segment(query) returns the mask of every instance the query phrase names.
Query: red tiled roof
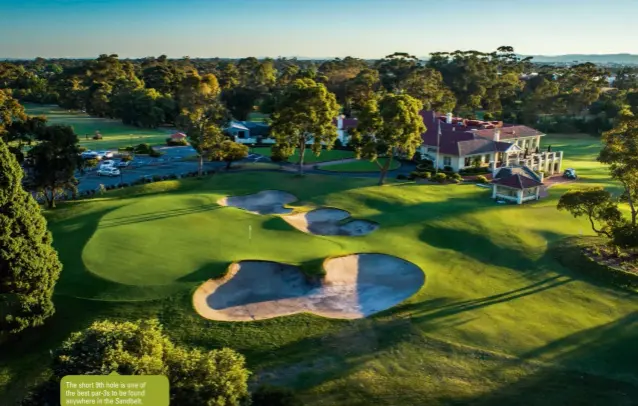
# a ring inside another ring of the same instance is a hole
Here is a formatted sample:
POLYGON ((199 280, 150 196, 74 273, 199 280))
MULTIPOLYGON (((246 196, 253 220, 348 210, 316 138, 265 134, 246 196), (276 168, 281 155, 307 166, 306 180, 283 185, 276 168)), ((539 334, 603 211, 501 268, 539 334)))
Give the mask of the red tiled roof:
MULTIPOLYGON (((356 118, 344 118, 341 130, 342 129, 346 130, 352 128, 356 128, 358 121, 356 118)), ((338 126, 338 119, 336 118, 331 122, 336 126, 338 126)))
POLYGON ((520 174, 515 174, 510 176, 501 178, 493 179, 492 183, 512 188, 519 189, 524 189, 543 185, 542 183, 534 179, 532 179, 520 174))
POLYGON ((172 140, 173 139, 182 139, 188 137, 185 134, 181 133, 175 133, 171 135, 172 140))
MULTIPOLYGON (((521 125, 504 125, 500 130, 500 139, 510 139, 520 137, 529 137, 534 136, 543 135, 543 133, 539 131, 529 127, 521 125)), ((474 132, 481 137, 487 137, 492 138, 494 135, 495 129, 481 129, 474 132)))

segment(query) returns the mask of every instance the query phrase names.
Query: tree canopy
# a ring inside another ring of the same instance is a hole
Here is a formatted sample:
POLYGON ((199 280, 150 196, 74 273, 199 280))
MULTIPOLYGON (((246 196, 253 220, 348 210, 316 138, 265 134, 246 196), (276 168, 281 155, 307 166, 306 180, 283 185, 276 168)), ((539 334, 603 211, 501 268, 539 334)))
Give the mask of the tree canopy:
POLYGON ((286 87, 276 104, 272 118, 271 134, 275 139, 278 147, 286 149, 292 154, 296 148, 299 148, 299 173, 303 174, 304 154, 308 144, 311 144, 311 148, 315 155, 319 155, 323 144, 329 149, 337 138, 336 126, 332 123, 339 113, 339 108, 334 94, 330 93, 325 86, 310 79, 297 79, 286 87))
POLYGON ((385 178, 395 156, 402 155, 410 158, 415 155, 416 150, 423 142, 421 136, 426 130, 423 119, 419 113, 421 109, 421 104, 418 100, 407 94, 396 94, 387 93, 383 95, 376 95, 368 100, 360 114, 357 126, 351 133, 351 140, 358 158, 364 158, 369 159, 377 164, 380 170, 379 184, 383 184, 385 178), (386 157, 383 163, 378 159, 381 157, 386 157))
POLYGON ((54 313, 54 306, 51 300, 54 286, 59 276, 62 266, 58 259, 57 252, 51 247, 52 239, 38 205, 30 194, 25 191, 22 186, 23 171, 10 151, 4 141, 0 140, 0 230, 0 304, 0 341, 10 333, 17 333, 27 328, 42 325, 46 319, 54 313))
POLYGON ((230 349, 203 351, 176 346, 164 334, 158 320, 145 320, 134 322, 116 322, 105 320, 95 322, 85 330, 74 333, 54 352, 51 366, 52 374, 49 380, 34 390, 24 401, 23 405, 41 406, 58 404, 60 397, 60 380, 67 375, 107 375, 113 372, 125 375, 166 375, 169 379, 171 404, 182 405, 234 406, 239 405, 248 398, 247 381, 249 373, 245 368, 244 357, 230 349))

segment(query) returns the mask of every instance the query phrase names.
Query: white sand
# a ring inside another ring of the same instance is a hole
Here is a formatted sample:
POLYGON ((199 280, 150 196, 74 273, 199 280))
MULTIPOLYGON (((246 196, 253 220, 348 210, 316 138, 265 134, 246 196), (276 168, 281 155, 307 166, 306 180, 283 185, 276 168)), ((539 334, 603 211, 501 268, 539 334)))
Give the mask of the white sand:
POLYGON ((295 196, 289 193, 275 190, 265 190, 254 194, 242 196, 230 196, 219 199, 217 203, 223 206, 230 206, 240 208, 256 214, 286 214, 292 212, 292 210, 283 206, 298 200, 295 196))
POLYGON ((326 277, 321 284, 310 284, 295 266, 265 261, 243 261, 232 265, 228 275, 222 279, 208 281, 198 288, 194 295, 193 301, 196 311, 207 319, 227 321, 251 321, 307 312, 330 318, 353 319, 362 318, 394 306, 416 293, 426 280, 423 272, 415 265, 402 259, 382 254, 359 254, 331 259, 325 262, 326 277))
POLYGON ((290 215, 282 216, 284 220, 299 230, 310 234, 319 235, 336 235, 357 236, 366 235, 374 231, 379 227, 376 223, 364 220, 355 220, 342 224, 341 222, 350 217, 349 212, 340 209, 328 208, 320 208, 309 212, 290 215))

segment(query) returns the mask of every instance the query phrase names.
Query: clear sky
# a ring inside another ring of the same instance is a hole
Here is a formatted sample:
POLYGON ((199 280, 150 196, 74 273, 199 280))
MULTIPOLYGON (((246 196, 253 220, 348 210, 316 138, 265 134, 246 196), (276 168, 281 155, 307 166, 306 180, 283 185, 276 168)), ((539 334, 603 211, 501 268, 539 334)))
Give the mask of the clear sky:
POLYGON ((420 57, 435 51, 449 51, 460 49, 492 50, 501 45, 512 45, 518 53, 551 55, 571 53, 638 53, 638 0, 347 0, 0 0, 0 57, 26 58, 37 57, 94 57, 103 53, 115 53, 124 58, 166 54, 170 57, 221 57, 270 56, 336 57, 353 56, 367 58, 382 57, 396 51, 408 52, 420 57))

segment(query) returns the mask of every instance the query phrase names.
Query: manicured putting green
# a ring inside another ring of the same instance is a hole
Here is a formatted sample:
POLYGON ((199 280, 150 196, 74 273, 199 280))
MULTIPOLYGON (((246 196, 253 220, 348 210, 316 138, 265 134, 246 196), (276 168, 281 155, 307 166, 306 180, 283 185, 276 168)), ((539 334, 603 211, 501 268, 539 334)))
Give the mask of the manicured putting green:
MULTIPOLYGON (((338 163, 329 165, 325 165, 321 166, 320 170, 339 172, 379 172, 379 168, 377 163, 366 160, 358 160, 344 163, 338 163)), ((400 162, 393 160, 390 166, 390 170, 394 170, 400 168, 400 162)), ((378 160, 383 166, 386 162, 386 158, 382 158, 378 160)))
POLYGON ((92 150, 99 150, 130 146, 145 143, 156 145, 165 144, 165 139, 174 131, 158 129, 145 129, 124 124, 119 120, 92 117, 79 111, 69 111, 53 105, 47 105, 25 104, 26 112, 30 115, 45 115, 48 119, 49 124, 60 124, 72 126, 80 141, 80 145, 92 150), (103 136, 103 140, 93 140, 96 130, 103 136))
MULTIPOLYGON (((308 164, 332 161, 353 158, 354 156, 354 152, 341 150, 323 150, 319 156, 315 156, 309 149, 305 151, 304 160, 304 164, 308 164)), ((251 152, 261 154, 269 157, 271 154, 271 149, 267 147, 259 147, 251 149, 251 152)), ((297 149, 294 154, 287 160, 291 163, 298 163, 299 157, 297 149)))

